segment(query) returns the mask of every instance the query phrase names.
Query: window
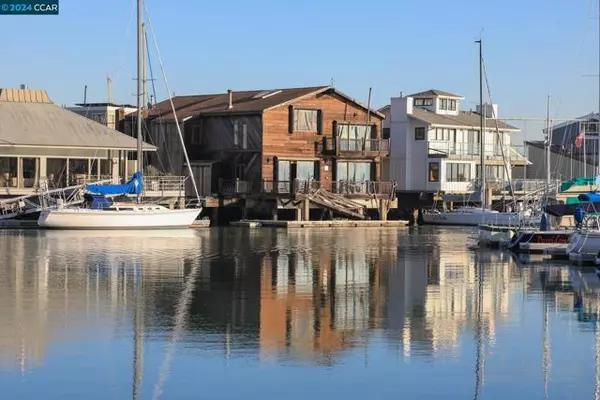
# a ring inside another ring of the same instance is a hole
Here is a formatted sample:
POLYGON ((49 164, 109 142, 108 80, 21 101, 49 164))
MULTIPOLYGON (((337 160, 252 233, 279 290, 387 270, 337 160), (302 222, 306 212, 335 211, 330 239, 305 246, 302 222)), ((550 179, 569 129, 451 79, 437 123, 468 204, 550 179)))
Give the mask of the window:
POLYGON ((581 123, 582 127, 582 130, 586 133, 598 133, 598 128, 597 123, 593 122, 583 122, 581 123))
POLYGON ((192 127, 192 132, 191 143, 194 145, 200 145, 202 140, 202 129, 201 125, 196 125, 192 127))
POLYGON ((446 166, 446 182, 467 182, 471 180, 471 165, 463 163, 447 163, 446 166))
POLYGON ((382 131, 383 139, 389 139, 390 137, 390 128, 383 128, 382 131))
POLYGON ((233 132, 233 138, 234 146, 238 146, 239 144, 239 123, 238 121, 234 121, 233 132))
POLYGON ((371 126, 367 125, 351 124, 337 124, 337 134, 339 138, 339 149, 342 151, 362 151, 364 146, 366 151, 368 150, 371 142, 365 139, 370 139, 371 130, 371 126))
POLYGON ((424 140, 425 138, 425 128, 423 127, 415 127, 415 140, 424 140))
POLYGON ((446 99, 440 99, 440 110, 448 110, 448 100, 446 99))
MULTIPOLYGON (((441 128, 436 128, 433 136, 433 140, 448 141, 451 139, 451 131, 455 131, 455 129, 441 128)), ((452 138, 453 140, 455 136, 455 132, 452 138)))
MULTIPOLYGON (((486 181, 501 180, 505 180, 505 167, 501 165, 486 165, 486 181)), ((476 173, 477 179, 481 179, 480 178, 481 165, 477 165, 476 169, 476 173)))
POLYGON ((348 181, 360 182, 364 181, 371 180, 371 163, 367 162, 342 162, 338 161, 336 164, 337 169, 336 172, 336 178, 339 182, 341 180, 348 181))
POLYGON ((317 133, 318 110, 295 109, 293 110, 294 116, 294 131, 308 132, 312 132, 317 133))
POLYGON ((247 124, 244 123, 242 126, 242 147, 243 149, 247 149, 248 144, 247 129, 247 124))
POLYGON ((440 178, 439 169, 439 162, 430 162, 429 165, 429 182, 439 182, 440 178))
POLYGON ((449 110, 452 111, 456 111, 457 107, 457 101, 453 99, 449 100, 449 110))
POLYGON ((414 105, 417 106, 432 106, 433 104, 433 99, 431 98, 421 98, 419 99, 415 99, 414 101, 414 105))

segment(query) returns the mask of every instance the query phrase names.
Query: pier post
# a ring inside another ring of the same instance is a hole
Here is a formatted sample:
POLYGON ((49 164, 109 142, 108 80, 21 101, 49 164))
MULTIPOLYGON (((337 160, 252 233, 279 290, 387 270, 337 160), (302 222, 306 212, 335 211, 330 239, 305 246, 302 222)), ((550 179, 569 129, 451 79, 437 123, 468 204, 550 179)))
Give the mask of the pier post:
POLYGON ((278 220, 278 210, 277 203, 275 203, 271 208, 271 214, 273 222, 278 220))
POLYGON ((380 220, 383 221, 387 221, 387 207, 385 206, 385 202, 382 198, 378 200, 379 204, 379 210, 380 220))
POLYGON ((303 220, 306 221, 310 221, 310 203, 308 198, 307 198, 303 200, 303 220))

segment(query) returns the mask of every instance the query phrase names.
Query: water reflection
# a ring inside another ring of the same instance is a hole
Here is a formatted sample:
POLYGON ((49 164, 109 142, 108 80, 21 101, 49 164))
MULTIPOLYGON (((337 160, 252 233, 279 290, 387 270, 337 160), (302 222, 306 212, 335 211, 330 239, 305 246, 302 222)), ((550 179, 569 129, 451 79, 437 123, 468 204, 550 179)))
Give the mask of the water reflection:
POLYGON ((14 397, 37 397, 46 392, 104 398, 153 398, 191 396, 200 388, 236 397, 247 392, 266 393, 279 390, 273 379, 290 364, 303 367, 299 382, 287 377, 285 395, 295 399, 294 385, 301 390, 309 381, 322 390, 313 396, 324 397, 330 387, 336 393, 400 393, 412 396, 444 393, 450 397, 494 398, 528 394, 528 398, 558 398, 578 390, 585 397, 598 388, 583 371, 599 364, 591 355, 596 342, 599 279, 588 271, 549 266, 520 268, 512 257, 500 252, 469 251, 470 230, 415 228, 408 232, 392 230, 257 230, 231 229, 172 232, 3 232, 0 245, 0 368, 7 376, 0 375, 0 384, 14 397), (57 373, 74 375, 90 384, 67 389, 50 384, 57 373), (360 389, 352 385, 357 377, 348 367, 359 368, 361 377, 370 377, 360 389), (393 370, 413 377, 399 388, 393 370), (316 371, 325 367, 337 378, 332 384, 316 371), (272 377, 251 372, 248 367, 270 369, 272 377), (579 362, 571 372, 562 367, 575 359, 579 362), (191 371, 204 371, 200 381, 191 371), (577 323, 576 332, 570 326, 571 318, 577 323), (20 375, 30 381, 10 379, 20 375), (425 378, 431 385, 417 383, 425 378))

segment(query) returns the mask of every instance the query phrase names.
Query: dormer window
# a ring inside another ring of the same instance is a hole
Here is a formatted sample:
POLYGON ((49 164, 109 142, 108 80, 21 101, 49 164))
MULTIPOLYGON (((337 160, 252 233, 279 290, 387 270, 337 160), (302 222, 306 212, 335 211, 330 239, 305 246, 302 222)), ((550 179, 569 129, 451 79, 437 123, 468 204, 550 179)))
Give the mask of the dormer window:
POLYGON ((451 99, 440 99, 440 103, 439 108, 440 110, 444 110, 455 111, 457 106, 456 101, 457 100, 451 99))
POLYGON ((422 98, 418 99, 414 99, 414 105, 417 106, 433 106, 433 98, 422 98))

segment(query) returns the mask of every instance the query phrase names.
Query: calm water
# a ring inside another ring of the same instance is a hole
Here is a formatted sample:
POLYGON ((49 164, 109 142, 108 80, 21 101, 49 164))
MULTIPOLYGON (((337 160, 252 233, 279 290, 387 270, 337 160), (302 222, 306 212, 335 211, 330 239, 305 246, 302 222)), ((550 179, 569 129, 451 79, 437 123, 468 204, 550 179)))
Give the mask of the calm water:
POLYGON ((83 398, 88 399, 201 399, 331 399, 335 398, 568 399, 593 399, 600 381, 600 338, 595 325, 599 304, 596 294, 574 291, 569 281, 590 276, 565 267, 544 265, 522 266, 505 253, 468 250, 474 243, 471 229, 416 228, 409 230, 247 230, 234 228, 162 233, 0 232, 0 388, 3 399, 83 398))

